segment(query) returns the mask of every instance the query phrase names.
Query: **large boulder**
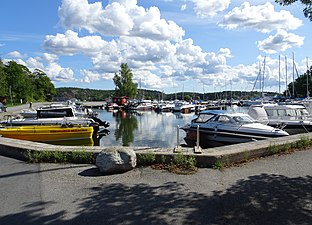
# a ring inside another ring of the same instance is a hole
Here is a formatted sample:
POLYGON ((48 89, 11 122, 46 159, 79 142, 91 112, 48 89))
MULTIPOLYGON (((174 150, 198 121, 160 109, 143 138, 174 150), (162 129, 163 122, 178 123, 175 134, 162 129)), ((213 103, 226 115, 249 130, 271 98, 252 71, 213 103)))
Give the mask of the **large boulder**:
POLYGON ((129 148, 119 147, 109 147, 111 148, 106 148, 101 151, 96 158, 96 165, 99 169, 101 173, 107 174, 111 174, 125 172, 135 168, 136 164, 136 156, 135 151, 129 148))

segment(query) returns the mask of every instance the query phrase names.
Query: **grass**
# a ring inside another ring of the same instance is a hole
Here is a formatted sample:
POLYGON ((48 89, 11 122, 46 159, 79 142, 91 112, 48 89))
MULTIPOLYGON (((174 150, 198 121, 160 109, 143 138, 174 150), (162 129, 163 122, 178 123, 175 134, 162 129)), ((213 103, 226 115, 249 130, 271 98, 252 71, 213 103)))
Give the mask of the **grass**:
POLYGON ((220 170, 224 168, 225 166, 225 164, 220 160, 216 160, 214 164, 213 165, 213 169, 219 169, 220 170))
POLYGON ((156 155, 154 153, 148 152, 149 153, 141 154, 137 157, 140 158, 137 160, 140 160, 142 165, 151 165, 155 163, 156 155))
POLYGON ((173 155, 169 160, 163 155, 158 158, 157 163, 155 159, 154 163, 150 166, 154 169, 168 170, 170 172, 177 174, 184 174, 182 175, 192 174, 196 172, 197 170, 196 163, 196 159, 194 156, 186 155, 182 154, 184 153, 178 153, 173 155))
POLYGON ((312 139, 306 136, 302 136, 301 135, 300 140, 297 141, 292 143, 288 143, 280 145, 270 145, 267 149, 269 155, 275 154, 288 153, 297 150, 302 150, 312 146, 312 139))
POLYGON ((25 157, 29 162, 34 163, 48 162, 53 163, 87 163, 91 164, 95 163, 95 157, 93 153, 94 152, 90 152, 78 150, 69 152, 57 151, 32 151, 28 150, 25 154, 25 157))
MULTIPOLYGON (((304 135, 299 138, 301 139, 292 143, 287 143, 279 145, 275 145, 275 144, 271 145, 266 149, 266 153, 262 156, 259 158, 263 157, 278 154, 285 154, 300 150, 304 150, 312 146, 312 139, 304 135)), ((245 152, 247 153, 244 153, 244 157, 243 161, 230 163, 228 159, 229 158, 223 158, 217 159, 214 163, 212 167, 214 169, 218 169, 220 170, 226 167, 238 166, 244 163, 252 161, 258 158, 250 158, 249 152, 245 152)))

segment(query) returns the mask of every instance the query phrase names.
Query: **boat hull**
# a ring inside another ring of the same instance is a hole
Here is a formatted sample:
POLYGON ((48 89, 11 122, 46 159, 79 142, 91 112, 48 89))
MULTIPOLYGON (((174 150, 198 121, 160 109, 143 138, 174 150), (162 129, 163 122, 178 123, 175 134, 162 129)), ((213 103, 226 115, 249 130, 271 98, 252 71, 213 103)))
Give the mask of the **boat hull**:
POLYGON ((49 142, 56 141, 77 140, 84 139, 88 139, 92 138, 93 131, 93 127, 87 127, 77 126, 73 127, 51 126, 21 126, 23 127, 9 128, 4 128, 0 130, 0 134, 4 137, 25 140, 42 142, 49 141, 49 142))
MULTIPOLYGON (((280 136, 272 134, 273 135, 266 135, 254 133, 254 134, 228 130, 203 129, 199 131, 199 145, 203 148, 214 147, 228 145, 248 142, 252 142, 260 140, 264 140, 270 138, 278 137, 280 136)), ((187 145, 189 146, 193 146, 197 145, 197 132, 196 128, 190 128, 184 131, 186 131, 186 136, 184 139, 187 145)))

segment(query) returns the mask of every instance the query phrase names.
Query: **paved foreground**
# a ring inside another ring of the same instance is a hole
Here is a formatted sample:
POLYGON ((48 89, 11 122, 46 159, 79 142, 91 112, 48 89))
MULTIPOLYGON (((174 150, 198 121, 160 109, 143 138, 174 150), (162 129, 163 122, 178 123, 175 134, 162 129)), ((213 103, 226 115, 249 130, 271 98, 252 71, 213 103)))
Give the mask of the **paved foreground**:
POLYGON ((228 168, 221 171, 212 169, 200 169, 195 175, 177 175, 164 171, 160 171, 149 168, 140 168, 121 174, 106 176, 102 176, 94 166, 90 165, 56 164, 29 164, 13 159, 0 156, 0 225, 29 224, 112 224, 221 224, 311 224, 312 218, 312 150, 280 156, 273 156, 248 163, 239 167, 228 168))

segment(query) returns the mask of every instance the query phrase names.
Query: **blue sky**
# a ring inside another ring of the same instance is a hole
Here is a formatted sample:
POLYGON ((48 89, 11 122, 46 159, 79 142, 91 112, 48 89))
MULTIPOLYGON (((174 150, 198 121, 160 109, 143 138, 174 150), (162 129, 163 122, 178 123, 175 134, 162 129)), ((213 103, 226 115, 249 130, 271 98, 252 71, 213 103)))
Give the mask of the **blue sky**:
POLYGON ((300 75, 304 73, 308 65, 312 66, 312 22, 303 16, 303 7, 300 2, 284 8, 273 1, 256 0, 249 2, 238 0, 157 0, 114 0, 110 1, 64 0, 6 0, 1 2, 0 15, 0 57, 5 62, 14 60, 32 70, 41 69, 50 77, 56 87, 75 87, 110 90, 115 88, 112 78, 119 69, 121 63, 127 63, 134 75, 134 81, 146 89, 163 91, 169 93, 180 91, 208 92, 230 90, 242 90, 251 91, 261 68, 265 77, 264 91, 281 91, 285 90, 286 72, 288 82, 297 77, 297 73, 293 73, 293 64, 300 75))

